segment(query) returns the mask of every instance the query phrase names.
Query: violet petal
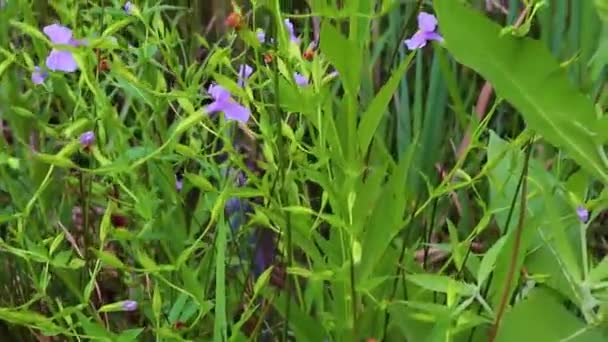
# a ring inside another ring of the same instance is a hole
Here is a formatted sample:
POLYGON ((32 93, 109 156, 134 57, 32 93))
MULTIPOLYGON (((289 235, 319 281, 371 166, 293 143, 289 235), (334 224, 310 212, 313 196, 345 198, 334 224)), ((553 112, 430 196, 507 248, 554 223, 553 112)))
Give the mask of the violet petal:
POLYGON ((72 37, 72 31, 68 28, 59 24, 53 24, 47 26, 43 28, 43 32, 48 36, 52 43, 57 44, 69 44, 72 37))
POLYGON ((31 77, 32 82, 37 85, 42 84, 45 80, 47 78, 48 74, 47 72, 42 70, 40 67, 36 66, 33 71, 31 77))
POLYGON ((420 30, 426 32, 434 32, 437 26, 437 20, 435 16, 424 12, 420 12, 418 16, 418 25, 420 30))
POLYGON ((249 118, 251 113, 250 113, 249 109, 241 105, 234 101, 228 101, 225 105, 223 109, 226 119, 238 121, 243 123, 247 122, 249 118))
POLYGON ((77 70, 78 66, 71 52, 68 51, 52 50, 48 56, 46 60, 46 64, 49 69, 54 71, 73 72, 77 70))
POLYGON ((208 88, 208 92, 215 101, 219 101, 222 102, 227 100, 231 98, 231 93, 223 87, 219 85, 215 84, 213 84, 208 88))
POLYGON ((424 32, 420 31, 418 31, 409 39, 405 40, 405 43, 409 50, 412 50, 424 47, 426 45, 426 41, 424 32))
POLYGON ((304 75, 297 73, 295 73, 294 76, 295 83, 300 86, 304 86, 308 84, 308 80, 304 75))

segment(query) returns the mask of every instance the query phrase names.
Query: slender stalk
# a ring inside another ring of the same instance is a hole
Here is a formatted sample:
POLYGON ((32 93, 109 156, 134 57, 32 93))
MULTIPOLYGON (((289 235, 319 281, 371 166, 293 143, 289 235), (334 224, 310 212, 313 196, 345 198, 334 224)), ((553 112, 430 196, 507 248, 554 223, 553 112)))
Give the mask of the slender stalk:
MULTIPOLYGON (((505 234, 508 232, 513 215, 516 202, 523 184, 526 173, 526 168, 524 167, 521 172, 515 192, 513 196, 504 226, 505 234)), ((493 278, 493 273, 491 273, 488 278, 487 284, 482 293, 482 297, 486 297, 489 291, 493 278)), ((471 342, 476 331, 476 327, 473 327, 469 335, 468 342, 471 342)), ((526 146, 528 152, 531 151, 532 140, 530 140, 526 146)), ((526 158, 525 165, 528 165, 528 160, 532 154, 526 152, 526 158)), ((477 313, 480 314, 483 308, 480 306, 477 313)), ((465 257, 465 263, 466 261, 466 255, 465 257)), ((470 246, 469 251, 470 253, 470 246)))
POLYGON ((499 330, 501 321, 505 311, 511 287, 514 277, 517 260, 520 250, 525 218, 527 199, 527 177, 532 147, 531 141, 527 146, 522 175, 523 180, 522 185, 522 190, 520 196, 520 213, 517 228, 516 226, 514 246, 512 251, 510 263, 503 291, 497 311, 496 318, 493 326, 490 331, 489 341, 492 342, 494 341, 499 330))

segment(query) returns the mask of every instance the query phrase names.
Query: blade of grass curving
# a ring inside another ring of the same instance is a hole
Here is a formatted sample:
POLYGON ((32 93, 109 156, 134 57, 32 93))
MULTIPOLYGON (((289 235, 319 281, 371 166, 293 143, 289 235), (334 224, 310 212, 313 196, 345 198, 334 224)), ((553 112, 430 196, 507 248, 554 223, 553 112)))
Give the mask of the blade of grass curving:
POLYGON ((227 331, 226 292, 226 279, 225 275, 226 265, 226 256, 227 236, 229 228, 224 219, 222 214, 220 214, 220 220, 218 220, 215 245, 215 252, 216 256, 215 261, 215 288, 214 333, 214 341, 227 341, 227 331))
POLYGON ((392 73, 392 75, 373 99, 365 111, 359 124, 358 131, 360 150, 362 154, 366 153, 372 140, 374 134, 384 116, 387 107, 393 95, 400 83, 415 54, 410 54, 407 58, 406 57, 392 73))

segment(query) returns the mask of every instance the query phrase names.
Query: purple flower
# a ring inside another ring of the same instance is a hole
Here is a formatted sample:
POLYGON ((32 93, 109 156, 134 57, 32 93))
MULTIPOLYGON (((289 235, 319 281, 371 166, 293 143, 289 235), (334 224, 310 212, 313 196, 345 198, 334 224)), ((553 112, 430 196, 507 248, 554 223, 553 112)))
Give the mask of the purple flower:
POLYGON ((133 311, 137 310, 138 306, 138 303, 135 301, 131 300, 127 300, 123 302, 122 305, 124 311, 133 311))
POLYGON ((409 39, 405 40, 405 44, 407 45, 408 49, 412 50, 424 47, 429 40, 435 40, 441 42, 444 40, 439 34, 435 32, 437 25, 437 19, 431 14, 421 12, 418 16, 418 31, 409 39))
POLYGON ((589 212, 586 208, 582 206, 578 206, 576 209, 576 213, 581 222, 585 223, 588 221, 589 217, 589 212))
POLYGON ((227 200, 224 207, 226 215, 228 216, 232 215, 232 214, 240 211, 244 211, 245 206, 243 202, 240 198, 236 197, 232 197, 227 200))
POLYGON ((37 85, 42 84, 48 76, 48 72, 45 71, 40 68, 41 67, 35 66, 33 71, 31 77, 32 82, 37 85))
POLYGON ((264 31, 263 30, 259 30, 256 34, 256 36, 260 43, 265 43, 266 35, 264 31))
POLYGON ((175 187, 177 191, 181 191, 183 187, 183 181, 184 180, 180 179, 176 176, 175 187))
MULTIPOLYGON (((263 44, 266 42, 266 34, 262 29, 258 29, 257 33, 256 31, 256 36, 259 42, 263 44)), ((274 40, 271 38, 270 37, 269 43, 273 43, 274 40)))
POLYGON ((222 175, 227 178, 231 178, 232 181, 233 179, 233 184, 238 187, 241 187, 245 185, 247 181, 247 178, 244 172, 234 168, 228 168, 223 170, 222 171, 222 175))
POLYGON ((127 1, 124 6, 124 10, 126 13, 130 15, 131 13, 131 12, 133 5, 130 1, 127 1))
POLYGON ((92 131, 87 131, 80 136, 79 139, 80 144, 84 147, 89 147, 94 143, 96 138, 94 132, 92 131))
POLYGON ((239 87, 243 87, 245 83, 245 81, 249 78, 253 71, 252 67, 246 64, 242 64, 239 68, 238 77, 238 83, 239 87))
POLYGON ((299 43, 299 39, 295 34, 294 26, 289 19, 285 19, 284 22, 284 24, 290 36, 290 39, 292 42, 299 43))
MULTIPOLYGON (((251 211, 252 209, 250 205, 247 201, 237 197, 232 197, 227 200, 224 206, 225 215, 229 218, 229 225, 233 231, 237 231, 246 220, 245 214, 251 211)), ((242 171, 232 168, 227 168, 222 171, 223 176, 229 178, 236 187, 244 187, 247 181, 246 175, 242 171)))
POLYGON ((308 80, 304 75, 297 73, 295 73, 294 76, 295 83, 300 86, 304 86, 308 85, 308 80))
MULTIPOLYGON (((71 52, 57 49, 54 48, 47 57, 46 64, 49 69, 53 71, 73 72, 77 70, 78 66, 71 52)), ((72 38, 72 31, 68 28, 58 24, 53 24, 43 28, 44 33, 47 35, 53 44, 62 45, 70 45, 76 47, 80 45, 85 45, 87 44, 86 40, 79 41, 72 38)))
POLYGON ((249 109, 241 105, 235 101, 229 91, 219 85, 213 84, 209 87, 208 92, 214 101, 207 106, 207 110, 210 114, 217 112, 224 112, 226 119, 240 121, 238 122, 246 123, 250 117, 250 113, 249 109))
POLYGON ((256 234, 251 236, 250 240, 255 244, 255 251, 253 269, 256 280, 265 270, 273 264, 276 249, 274 233, 269 229, 261 228, 256 234))

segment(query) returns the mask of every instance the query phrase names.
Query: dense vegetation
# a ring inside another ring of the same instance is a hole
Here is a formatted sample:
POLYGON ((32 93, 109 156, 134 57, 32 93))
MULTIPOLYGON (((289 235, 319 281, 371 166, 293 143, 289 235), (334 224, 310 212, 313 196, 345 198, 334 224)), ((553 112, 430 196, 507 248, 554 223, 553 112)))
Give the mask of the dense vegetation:
POLYGON ((0 336, 9 341, 211 341, 608 341, 608 206, 607 109, 608 0, 460 0, 156 1, 0 0, 0 281, 0 336))

